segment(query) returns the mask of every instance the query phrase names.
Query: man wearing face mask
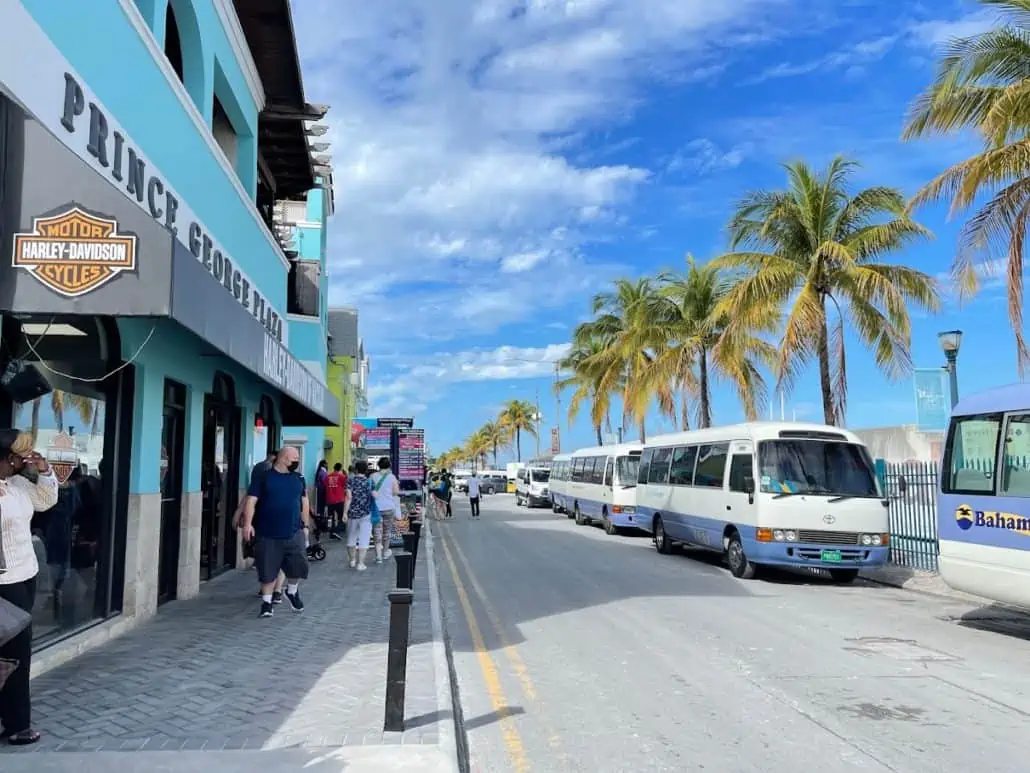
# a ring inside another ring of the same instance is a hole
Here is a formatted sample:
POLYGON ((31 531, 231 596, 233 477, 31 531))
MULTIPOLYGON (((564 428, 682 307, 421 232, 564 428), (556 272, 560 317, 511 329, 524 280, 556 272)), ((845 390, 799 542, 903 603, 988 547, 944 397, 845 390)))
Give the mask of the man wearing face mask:
POLYGON ((254 555, 262 596, 260 617, 271 617, 273 612, 272 596, 277 576, 281 570, 287 578, 285 596, 294 611, 301 612, 304 606, 299 594, 299 582, 308 577, 308 563, 306 555, 306 537, 303 530, 304 525, 310 527, 309 505, 304 478, 297 472, 300 463, 297 448, 286 446, 280 450, 273 465, 262 478, 252 482, 247 495, 241 530, 243 539, 254 539, 254 555), (254 514, 259 500, 261 504, 261 516, 255 527, 254 514))

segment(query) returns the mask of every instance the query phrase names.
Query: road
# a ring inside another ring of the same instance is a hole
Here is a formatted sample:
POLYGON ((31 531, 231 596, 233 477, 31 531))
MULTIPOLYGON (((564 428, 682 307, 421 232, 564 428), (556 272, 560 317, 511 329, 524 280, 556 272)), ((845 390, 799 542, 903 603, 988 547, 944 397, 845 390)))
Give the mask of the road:
POLYGON ((542 510, 516 508, 509 494, 485 498, 481 521, 470 521, 467 500, 456 498, 455 518, 437 525, 435 548, 447 631, 452 644, 473 773, 695 771, 718 773, 796 773, 800 770, 917 773, 961 772, 1026 773, 1030 757, 1030 626, 1021 617, 963 602, 864 583, 839 588, 823 580, 786 574, 751 582, 733 579, 716 560, 681 554, 658 556, 647 537, 611 536, 542 510))

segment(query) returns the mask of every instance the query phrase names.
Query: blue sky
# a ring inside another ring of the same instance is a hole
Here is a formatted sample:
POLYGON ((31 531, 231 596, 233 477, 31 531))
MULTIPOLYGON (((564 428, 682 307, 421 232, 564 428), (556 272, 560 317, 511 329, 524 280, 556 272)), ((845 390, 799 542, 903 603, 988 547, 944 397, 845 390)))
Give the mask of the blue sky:
MULTIPOLYGON (((855 184, 891 184, 911 193, 950 163, 969 155, 977 145, 968 137, 903 144, 898 140, 907 106, 931 79, 936 51, 948 39, 984 30, 991 20, 974 2, 873 0, 482 0, 307 0, 294 8, 309 101, 329 103, 337 207, 330 233, 331 301, 359 307, 361 331, 372 359, 371 398, 374 415, 415 415, 436 452, 458 443, 512 398, 540 400, 545 428, 555 423, 552 361, 563 353, 573 327, 588 317, 590 297, 616 278, 682 266, 687 251, 704 261, 725 247, 725 223, 734 203, 747 189, 783 186, 782 163, 799 157, 819 165, 840 152, 863 162, 855 184)), ((1015 355, 1000 282, 989 278, 980 297, 962 307, 949 295, 941 315, 914 318, 913 359, 920 368, 941 365, 936 332, 956 327, 966 331, 959 369, 962 392, 1016 380, 1015 355)), ((912 379, 889 383, 876 370, 869 355, 852 339, 849 351, 850 427, 887 426, 916 420, 912 379)), ((948 223, 944 207, 923 210, 919 217, 937 238, 896 258, 946 279, 962 217, 948 223)), ((812 420, 821 416, 815 372, 803 377, 787 400, 787 414, 812 420)), ((715 386, 715 421, 740 420, 740 407, 725 385, 715 386)), ((571 426, 561 417, 564 449, 591 443, 592 430, 582 417, 571 426)), ((651 418, 649 433, 672 430, 671 421, 651 418)))

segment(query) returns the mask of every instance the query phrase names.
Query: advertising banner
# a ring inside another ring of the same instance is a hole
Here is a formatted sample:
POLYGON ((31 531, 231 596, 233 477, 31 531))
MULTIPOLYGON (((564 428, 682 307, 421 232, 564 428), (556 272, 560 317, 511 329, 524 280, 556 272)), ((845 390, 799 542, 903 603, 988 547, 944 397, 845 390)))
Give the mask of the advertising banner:
POLYGON ((378 426, 376 418, 354 418, 351 424, 351 441, 354 446, 360 447, 364 447, 364 436, 367 431, 378 426))
POLYGON ((423 478, 425 459, 425 450, 424 430, 419 429, 398 430, 398 465, 397 476, 399 480, 415 480, 419 481, 423 478))
POLYGON ((368 429, 364 432, 364 441, 362 445, 370 455, 377 453, 381 455, 390 455, 391 445, 392 429, 377 427, 368 429))
POLYGON ((377 426, 381 428, 390 428, 409 429, 413 427, 414 423, 413 418, 377 418, 377 426))
POLYGON ((925 432, 940 432, 946 430, 950 414, 950 388, 948 372, 942 368, 915 368, 914 375, 917 420, 918 430, 925 432))

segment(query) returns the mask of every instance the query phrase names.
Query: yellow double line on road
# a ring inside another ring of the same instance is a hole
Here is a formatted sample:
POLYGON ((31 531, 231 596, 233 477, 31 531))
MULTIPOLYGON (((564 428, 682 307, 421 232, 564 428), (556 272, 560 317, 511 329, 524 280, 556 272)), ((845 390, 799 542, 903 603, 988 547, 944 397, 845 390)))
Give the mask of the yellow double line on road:
POLYGON ((483 606, 492 627, 527 699, 536 701, 536 691, 523 660, 504 634, 504 627, 456 540, 441 535, 440 542, 463 610, 493 710, 498 714, 504 744, 517 772, 524 773, 529 770, 529 763, 521 737, 511 716, 507 714, 508 703, 500 677, 500 672, 486 645, 482 632, 449 545, 451 543, 473 590, 483 606))

